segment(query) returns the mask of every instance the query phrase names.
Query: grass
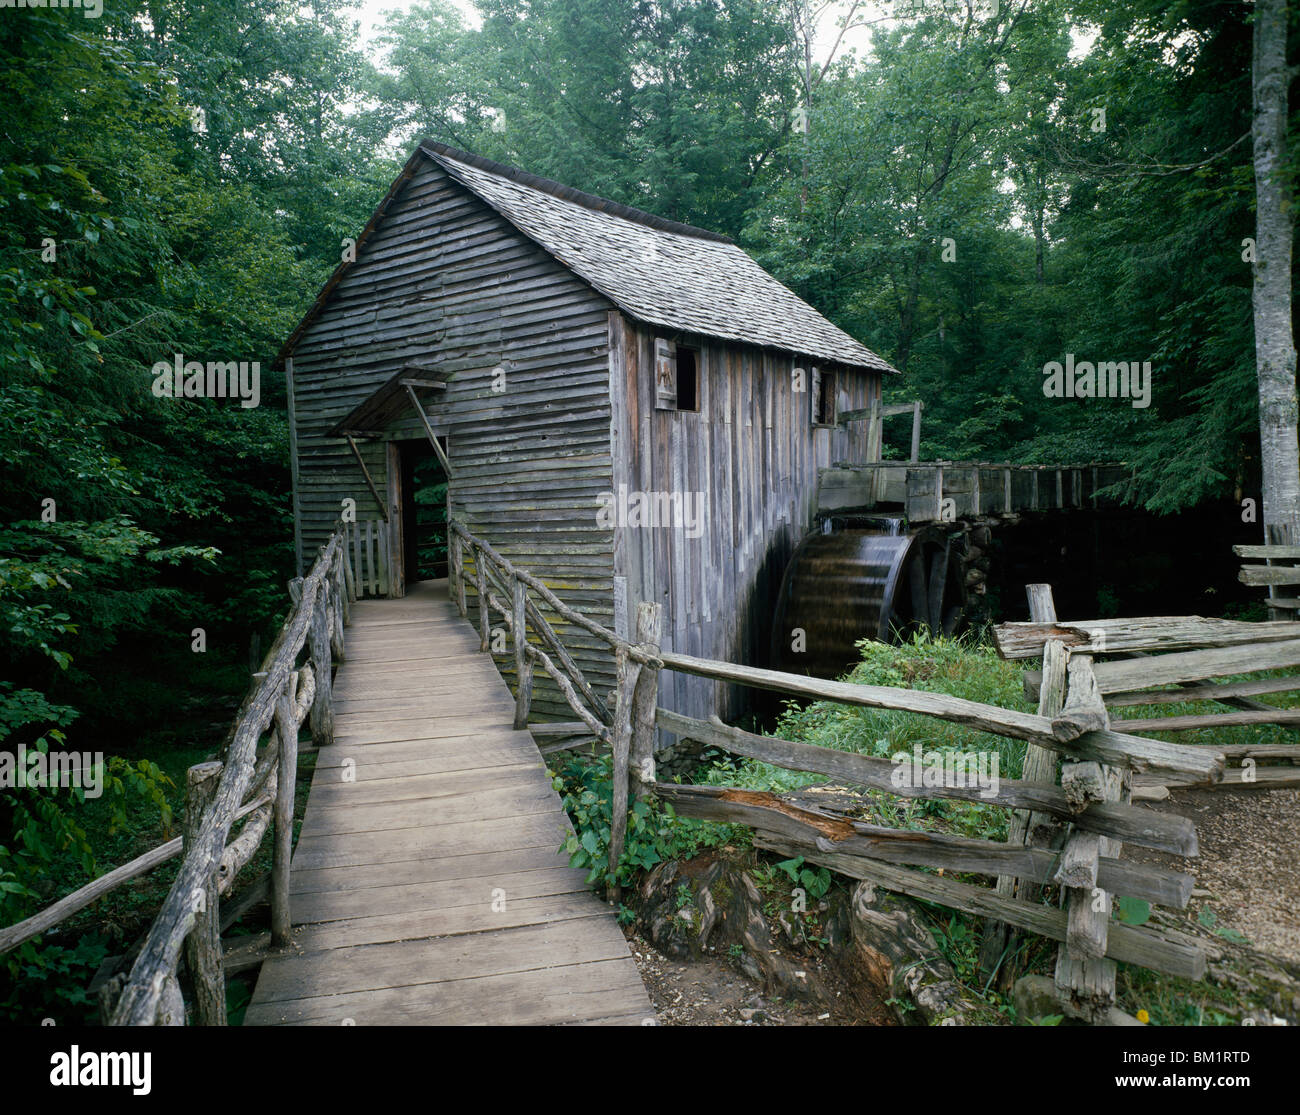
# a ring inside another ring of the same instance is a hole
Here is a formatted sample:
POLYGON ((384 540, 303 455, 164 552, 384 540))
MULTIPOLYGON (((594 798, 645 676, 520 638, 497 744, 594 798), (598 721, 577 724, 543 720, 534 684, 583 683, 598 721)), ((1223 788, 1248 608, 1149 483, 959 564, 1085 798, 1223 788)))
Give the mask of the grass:
MULTIPOLYGON (((919 746, 924 753, 989 753, 997 756, 999 778, 1019 778, 1023 763, 1025 743, 919 714, 848 706, 821 700, 807 705, 788 702, 773 734, 781 738, 885 759, 919 746)), ((866 641, 859 644, 862 661, 842 679, 861 684, 910 688, 943 693, 1009 709, 1032 711, 1023 695, 1020 666, 1000 660, 992 648, 969 639, 935 639, 920 635, 902 647, 866 641)), ((902 799, 881 791, 864 791, 873 823, 909 828, 929 828, 997 840, 1006 839, 1007 811, 977 802, 902 799)), ((782 769, 759 761, 722 758, 699 778, 704 783, 784 793, 830 781, 826 776, 782 769)))
MULTIPOLYGON (((1191 746, 1291 744, 1295 742, 1294 727, 1263 724, 1255 725, 1220 726, 1158 733, 1159 738, 1191 746)), ((1111 720, 1117 730, 1122 730, 1123 720, 1164 718, 1176 716, 1215 714, 1231 710, 1213 701, 1199 700, 1148 706, 1121 706, 1109 710, 1111 720)), ((1300 707, 1300 692, 1284 692, 1256 696, 1253 700, 1283 708, 1300 707)), ((1285 676, 1292 671, 1273 670, 1213 679, 1217 684, 1285 676)))

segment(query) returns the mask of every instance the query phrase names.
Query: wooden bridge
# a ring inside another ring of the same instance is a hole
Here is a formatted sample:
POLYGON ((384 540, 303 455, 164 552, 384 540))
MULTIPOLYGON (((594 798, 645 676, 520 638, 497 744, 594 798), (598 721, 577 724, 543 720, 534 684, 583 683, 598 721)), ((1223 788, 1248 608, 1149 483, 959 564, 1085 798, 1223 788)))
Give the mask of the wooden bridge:
POLYGON ((556 852, 572 830, 530 734, 510 727, 516 704, 489 657, 479 653, 479 638, 450 605, 446 581, 418 583, 403 600, 356 602, 347 638, 347 657, 334 679, 335 741, 320 754, 293 862, 290 889, 294 926, 289 949, 265 961, 244 1022, 334 1024, 639 1023, 656 1017, 612 910, 584 884, 584 872, 566 867, 556 852))

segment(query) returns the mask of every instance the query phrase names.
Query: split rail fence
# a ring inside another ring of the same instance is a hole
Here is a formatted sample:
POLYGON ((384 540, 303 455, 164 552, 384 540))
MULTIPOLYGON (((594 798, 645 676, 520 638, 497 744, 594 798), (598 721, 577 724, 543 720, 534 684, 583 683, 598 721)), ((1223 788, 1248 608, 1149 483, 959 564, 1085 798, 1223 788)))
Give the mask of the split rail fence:
MULTIPOLYGON (((822 864, 845 875, 984 918, 995 965, 1008 953, 1007 926, 1061 942, 1056 981, 1065 1011, 1092 1021, 1115 1020, 1115 964, 1120 961, 1195 980, 1205 974, 1206 956, 1195 940, 1111 919, 1116 895, 1183 910, 1189 901, 1194 879, 1186 873, 1121 859, 1125 843, 1186 857, 1198 854, 1195 828, 1189 820, 1133 805, 1129 788, 1136 773, 1211 784, 1223 778, 1225 755, 1211 748, 1178 745, 1114 729, 1108 721, 1088 652, 1069 653, 1067 637, 1041 637, 1034 653, 1045 660, 1036 715, 930 692, 829 681, 666 652, 660 648, 661 607, 650 602, 638 605, 635 641, 627 640, 563 604, 543 583, 453 521, 450 590, 462 615, 467 615, 467 561, 472 562, 482 650, 489 650, 494 612, 511 631, 517 679, 515 725, 528 724, 534 666, 541 664, 591 735, 612 747, 613 819, 609 853, 610 879, 615 878, 626 835, 628 801, 654 795, 684 816, 751 827, 758 846, 822 864), (758 735, 658 707, 658 674, 666 669, 804 698, 922 714, 1026 742, 1029 750, 1022 779, 1001 780, 995 791, 954 778, 937 787, 908 762, 899 786, 899 763, 884 759, 758 735), (659 782, 655 770, 656 736, 660 731, 783 768, 826 775, 852 792, 784 794, 659 782), (869 824, 854 817, 871 803, 857 792, 865 789, 903 797, 978 801, 1011 811, 1011 838, 1006 843, 869 824), (617 685, 608 705, 592 691, 530 593, 560 617, 605 641, 615 656, 617 685), (925 869, 986 876, 999 881, 995 887, 979 886, 925 869), (1043 903, 1040 891, 1050 883, 1061 886, 1063 909, 1043 903)), ((1030 586, 1042 609, 1035 619, 1051 620, 1049 587, 1030 586)))
POLYGON ((1252 560, 1252 564, 1242 565, 1238 579, 1246 585, 1266 587, 1268 592, 1267 602, 1270 617, 1276 620, 1300 610, 1300 551, 1290 531, 1284 526, 1270 529, 1271 541, 1262 545, 1234 545, 1233 550, 1237 556, 1252 560))

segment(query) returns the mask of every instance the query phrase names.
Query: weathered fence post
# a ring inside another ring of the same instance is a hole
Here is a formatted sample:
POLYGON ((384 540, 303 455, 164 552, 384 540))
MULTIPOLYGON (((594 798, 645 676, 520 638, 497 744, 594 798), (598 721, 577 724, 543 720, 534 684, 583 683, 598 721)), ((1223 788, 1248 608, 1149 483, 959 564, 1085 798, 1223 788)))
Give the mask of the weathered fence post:
POLYGON ((363 543, 361 527, 359 522, 354 520, 351 525, 352 546, 350 568, 352 573, 354 590, 354 599, 363 599, 366 593, 365 568, 363 562, 363 543))
POLYGON ((342 572, 346 593, 346 600, 347 606, 344 611, 345 621, 350 621, 350 604, 356 600, 358 595, 351 548, 349 525, 344 520, 340 525, 340 541, 339 556, 342 566, 342 572))
POLYGON ((283 946, 289 943, 291 923, 290 895, 290 869, 297 769, 298 720, 296 714, 296 701, 299 673, 293 670, 289 676, 286 687, 276 704, 275 721, 279 750, 276 775, 276 795, 274 805, 274 836, 271 884, 271 929, 273 946, 283 946))
MULTIPOLYGON (((200 1025, 223 1026, 227 1023, 221 945, 217 866, 215 862, 201 889, 192 896, 195 918, 193 926, 185 941, 185 952, 191 971, 194 990, 196 1019, 200 1025)), ((212 761, 191 766, 186 773, 187 790, 183 835, 183 855, 188 855, 200 831, 203 814, 215 796, 223 768, 223 763, 212 761)), ((171 1021, 163 1024, 184 1024, 183 1002, 178 1011, 176 1001, 180 994, 177 987, 175 997, 165 994, 159 1008, 160 1021, 165 1013, 172 1015, 171 1021)))
POLYGON ((476 590, 478 595, 478 603, 480 634, 480 652, 488 652, 490 643, 490 627, 491 623, 490 608, 487 596, 487 584, 484 553, 480 547, 475 546, 473 550, 475 569, 476 590))
POLYGON ((617 880, 617 873, 625 842, 629 791, 629 771, 633 728, 634 698, 641 666, 628 652, 630 648, 623 644, 616 650, 617 682, 615 690, 611 739, 612 761, 612 806, 609 850, 607 898, 611 903, 619 901, 622 892, 617 880))
POLYGON ((345 639, 345 626, 348 620, 349 608, 340 552, 336 549, 330 574, 328 578, 331 584, 331 646, 333 658, 336 663, 343 662, 346 654, 345 639))
POLYGON ((513 726, 517 730, 526 728, 530 711, 533 674, 533 663, 527 652, 527 608, 526 585, 517 575, 512 578, 513 600, 513 631, 517 688, 516 693, 516 706, 513 726))
MULTIPOLYGON (((162 982, 156 1017, 157 1024, 164 1026, 183 1026, 185 1022, 185 1009, 179 982, 174 974, 168 973, 162 982)), ((224 1004, 222 1020, 211 1024, 225 1025, 224 1004)), ((224 984, 223 986, 223 1003, 224 1001, 224 984)))
MULTIPOLYGON (((1099 857, 1119 858, 1123 843, 1103 835, 1075 830, 1067 840, 1055 878, 1064 888, 1068 916, 1066 941, 1059 947, 1054 981, 1067 1012, 1097 1023, 1106 1021, 1115 1003, 1117 966, 1106 954, 1113 895, 1097 887, 1099 857)), ((1052 726, 1057 737, 1075 739, 1087 731, 1108 729, 1109 720, 1092 667, 1091 654, 1069 654, 1067 700, 1059 718, 1052 726)), ((1069 791, 1091 800, 1130 801, 1125 768, 1089 762, 1063 763, 1062 784, 1069 791)))
POLYGON ((334 727, 333 722, 331 669, 331 646, 326 614, 329 583, 326 577, 319 583, 310 618, 308 638, 310 658, 313 668, 315 687, 314 699, 310 711, 310 723, 313 745, 326 746, 333 742, 334 727))
MULTIPOLYGON (((646 794, 646 787, 655 782, 655 764, 654 760, 656 735, 655 716, 658 695, 659 669, 653 665, 643 664, 640 669, 632 699, 631 716, 631 735, 629 761, 633 789, 638 800, 646 794)), ((658 655, 662 624, 662 605, 655 602, 638 603, 636 622, 636 637, 641 650, 651 655, 658 655)))
POLYGON ((463 618, 467 615, 463 579, 463 545, 461 537, 455 530, 449 528, 449 587, 451 599, 456 603, 459 613, 463 618))
MULTIPOLYGON (((1064 645, 1060 640, 1050 639, 1044 645, 1042 678, 1038 709, 1039 715, 1051 718, 1057 715, 1063 706, 1066 681, 1066 658, 1064 645)), ((1002 922, 988 921, 985 926, 980 955, 980 967, 988 977, 997 970, 1011 939, 1011 928, 1002 922)), ((1020 780, 1056 785, 1056 753, 1035 743, 1027 743, 1020 780)), ((1008 844, 1041 844, 1050 819, 1046 815, 1017 810, 1009 819, 1008 844)), ((1048 623, 1057 621, 1051 586, 1046 584, 1026 585, 1031 622, 1048 623)), ((1017 897, 1019 881, 1012 876, 1002 876, 997 879, 996 894, 1005 897, 1017 897)), ((1024 897, 1037 893, 1037 884, 1024 884, 1033 888, 1024 897)), ((1004 971, 1004 984, 1012 973, 1009 965, 1004 971)))

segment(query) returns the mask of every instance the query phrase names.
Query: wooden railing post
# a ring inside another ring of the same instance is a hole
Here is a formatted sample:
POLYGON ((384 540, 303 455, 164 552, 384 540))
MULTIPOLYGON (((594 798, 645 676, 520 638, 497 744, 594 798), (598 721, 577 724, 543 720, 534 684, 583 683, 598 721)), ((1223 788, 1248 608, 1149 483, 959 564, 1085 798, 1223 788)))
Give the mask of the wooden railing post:
MULTIPOLYGON (((655 714, 658 697, 659 669, 651 665, 642 665, 636 683, 631 706, 631 734, 629 764, 635 797, 640 799, 656 779, 654 756, 656 733, 655 714)), ((662 605, 656 602, 643 602, 638 604, 636 622, 636 637, 641 649, 651 655, 658 655, 662 624, 662 605)))
POLYGON ((315 681, 315 691, 310 713, 310 722, 313 745, 325 746, 333 742, 334 727, 333 722, 331 669, 331 643, 327 617, 329 582, 327 578, 321 581, 310 619, 308 636, 309 650, 315 681))
POLYGON ((526 728, 530 711, 533 674, 533 662, 527 651, 527 606, 526 587, 521 579, 515 576, 512 580, 513 598, 513 632, 517 686, 516 693, 516 708, 513 726, 517 730, 526 728))
POLYGON ((345 627, 348 620, 349 607, 343 570, 343 564, 340 552, 336 551, 329 579, 331 586, 331 648, 334 661, 339 664, 344 661, 346 652, 345 643, 345 627))
POLYGON ((490 644, 490 607, 487 596, 487 576, 485 566, 485 555, 480 547, 474 545, 473 552, 475 567, 475 577, 478 602, 480 637, 480 652, 488 652, 490 644))
MULTIPOLYGON (((1098 885, 1099 856, 1118 860, 1124 844, 1108 836, 1075 830, 1068 838, 1055 879, 1062 884, 1068 916, 1066 941, 1059 947, 1054 982, 1067 1012, 1094 1022, 1105 1022, 1115 1004, 1117 964, 1106 956, 1113 895, 1098 885)), ((1063 718, 1072 719, 1071 731, 1109 729, 1109 719, 1092 670, 1092 655, 1072 654, 1068 656, 1068 694, 1063 718)), ((1128 803, 1131 799, 1125 768, 1088 762, 1062 764, 1062 785, 1087 783, 1090 796, 1103 801, 1128 803)))
MULTIPOLYGON (((195 916, 193 926, 185 941, 185 953, 190 967, 194 990, 196 1019, 200 1025, 223 1026, 227 1023, 221 948, 217 864, 213 862, 211 871, 201 888, 192 897, 192 906, 195 916)), ((215 796, 223 768, 223 763, 212 761, 191 766, 187 772, 187 791, 183 835, 183 850, 186 855, 194 845, 201 827, 203 815, 215 796)), ((174 999, 164 1005, 173 1025, 183 1023, 183 1008, 178 1019, 174 999)))
MULTIPOLYGON (((1066 682, 1066 657, 1064 645, 1060 640, 1050 639, 1044 645, 1042 682, 1040 688, 1038 711, 1040 716, 1055 717, 1064 705, 1066 682)), ((1027 742, 1020 780, 1032 783, 1056 784, 1057 755, 1053 750, 1027 742)), ((1010 928, 1005 923, 990 921, 985 924, 980 956, 980 967, 990 977, 1003 961, 1011 937, 1010 928)), ((1009 818, 1008 844, 1042 845, 1051 819, 1044 814, 1018 811, 1009 818)), ((1039 623, 1055 623, 1057 618, 1051 586, 1046 584, 1029 584, 1026 588, 1031 621, 1039 623)), ((996 892, 1003 897, 1033 897, 1039 889, 1036 884, 1023 884, 1029 889, 1018 894, 1019 884, 1015 877, 1003 876, 997 879, 996 892)), ((1009 964, 1004 973, 1004 981, 1013 974, 1009 964)))
MULTIPOLYGON (((630 653, 632 647, 625 645, 616 650, 617 678, 614 700, 611 746, 612 754, 612 808, 609 853, 607 897, 611 903, 619 901, 621 894, 617 873, 625 843, 634 729, 638 683, 643 672, 642 663, 630 653)), ((657 644, 662 612, 660 605, 643 603, 638 606, 637 637, 657 644)), ((649 750, 649 755, 641 754, 639 758, 653 766, 653 708, 657 692, 657 678, 653 684, 654 697, 647 691, 642 698, 649 701, 649 731, 642 734, 641 751, 649 750)))
POLYGON ((350 620, 350 604, 358 598, 357 580, 353 564, 352 539, 355 535, 355 523, 349 530, 349 524, 344 520, 340 525, 340 538, 339 559, 342 564, 342 571, 346 593, 346 601, 348 605, 344 612, 345 622, 350 620))
POLYGON ((458 533, 449 529, 448 533, 449 549, 449 589, 452 601, 456 603, 459 613, 463 618, 467 616, 467 612, 464 583, 463 560, 463 541, 458 533))
POLYGON ((351 559, 349 567, 352 573, 354 592, 354 599, 363 599, 366 594, 365 566, 363 560, 363 539, 360 521, 354 520, 351 524, 351 559))
POLYGON ((283 946, 289 944, 291 924, 290 895, 290 865, 296 790, 298 730, 299 726, 295 711, 299 671, 292 671, 289 676, 286 687, 276 704, 275 721, 279 750, 276 775, 276 794, 274 806, 274 836, 271 884, 271 929, 273 946, 283 946))

